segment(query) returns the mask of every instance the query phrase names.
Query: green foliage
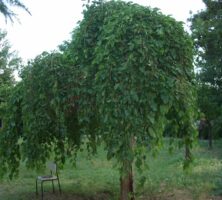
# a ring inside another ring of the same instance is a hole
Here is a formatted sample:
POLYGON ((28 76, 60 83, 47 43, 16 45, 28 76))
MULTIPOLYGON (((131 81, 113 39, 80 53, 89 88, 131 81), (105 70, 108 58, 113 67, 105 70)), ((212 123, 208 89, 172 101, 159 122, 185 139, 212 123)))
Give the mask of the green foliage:
POLYGON ((7 99, 9 95, 14 83, 13 74, 13 70, 14 68, 19 66, 20 59, 16 56, 16 54, 10 51, 10 46, 6 38, 7 35, 6 32, 4 32, 0 30, 0 68, 1 72, 0 77, 0 119, 3 119, 6 112, 7 99))
POLYGON ((76 111, 78 105, 75 102, 77 97, 72 91, 77 83, 72 74, 73 70, 63 62, 63 56, 58 53, 52 53, 50 54, 45 52, 29 64, 22 72, 22 81, 14 88, 9 102, 8 111, 9 115, 7 117, 6 126, 3 131, 4 134, 0 136, 2 141, 0 154, 1 156, 1 163, 2 169, 10 169, 10 175, 13 175, 16 171, 20 158, 26 160, 27 167, 41 167, 50 157, 50 152, 55 152, 53 157, 56 161, 64 163, 66 154, 72 155, 74 150, 80 143, 80 137, 76 111), (10 152, 7 151, 10 146, 10 152), (18 160, 18 163, 13 161, 18 160))
POLYGON ((222 99, 221 91, 222 87, 222 82, 221 78, 222 74, 221 65, 221 56, 222 52, 221 45, 222 24, 221 17, 222 9, 222 5, 221 1, 203 0, 206 5, 206 9, 192 16, 191 20, 192 24, 191 28, 192 32, 192 36, 194 39, 197 56, 196 62, 199 68, 199 72, 197 75, 197 79, 199 83, 198 98, 199 105, 201 112, 204 112, 207 118, 213 122, 213 131, 219 125, 217 133, 221 128, 221 119, 222 113, 220 112, 222 104, 221 105, 222 99))
POLYGON ((73 157, 84 141, 89 151, 95 152, 98 142, 104 141, 108 160, 115 157, 121 170, 123 163, 131 163, 136 160, 136 165, 139 169, 145 161, 148 147, 155 154, 162 145, 163 131, 169 122, 174 129, 173 134, 181 133, 186 148, 190 149, 195 136, 195 131, 193 126, 194 108, 193 102, 194 96, 193 86, 192 43, 188 35, 183 29, 182 23, 176 22, 173 18, 161 14, 158 10, 120 1, 112 1, 105 3, 101 1, 94 1, 84 12, 84 18, 80 23, 78 28, 73 32, 72 41, 60 46, 61 53, 44 53, 31 62, 22 72, 22 82, 15 89, 21 92, 17 99, 19 106, 13 105, 11 116, 15 117, 9 121, 16 124, 16 131, 8 124, 6 130, 2 136, 3 141, 13 136, 16 145, 11 148, 6 148, 8 144, 0 146, 0 156, 2 169, 10 168, 12 176, 18 166, 12 162, 21 156, 29 167, 39 167, 51 156, 50 151, 54 152, 53 157, 58 161, 64 162, 67 156, 73 157), (8 153, 6 149, 20 148, 8 153), (21 114, 18 114, 18 109, 21 109, 21 114))
MULTIPOLYGON (((0 134, 2 138, 0 142, 5 153, 2 154, 2 158, 1 163, 5 163, 5 160, 9 161, 8 164, 12 166, 13 169, 16 173, 16 170, 19 165, 20 158, 17 149, 17 144, 16 146, 17 141, 16 132, 14 132, 16 126, 18 122, 14 120, 11 121, 11 118, 14 118, 14 115, 19 115, 19 109, 16 97, 15 99, 16 94, 8 101, 12 91, 15 83, 13 76, 13 70, 20 65, 20 60, 15 53, 10 52, 10 46, 6 38, 6 33, 1 31, 0 32, 0 69, 2 73, 0 75, 0 118, 3 122, 3 128, 0 129, 0 134), (10 133, 5 134, 4 129, 7 125, 10 126, 10 133), (5 140, 6 134, 8 136, 5 140), (13 157, 15 160, 10 159, 13 157), (9 147, 13 147, 10 150, 9 147), (14 107, 13 109, 10 107, 14 107), (15 133, 15 138, 14 136, 15 133)), ((8 166, 4 165, 2 167, 3 169, 2 173, 8 166)))
POLYGON ((11 172, 10 177, 14 176, 18 174, 18 168, 20 164, 20 159, 21 159, 19 139, 21 138, 22 130, 23 123, 21 117, 22 113, 21 112, 21 85, 19 84, 12 90, 10 94, 10 98, 7 98, 7 105, 6 109, 7 113, 4 116, 4 125, 0 135, 0 140, 1 152, 0 150, 1 160, 0 160, 2 171, 1 169, 0 174, 2 177, 7 169, 11 169, 11 172))
POLYGON ((23 103, 24 133, 26 133, 25 139, 26 147, 24 150, 25 154, 28 158, 28 163, 36 165, 37 162, 44 163, 49 156, 52 149, 55 153, 55 159, 64 162, 66 152, 65 149, 71 153, 70 151, 74 150, 80 143, 80 139, 79 128, 77 118, 77 108, 76 99, 79 97, 75 95, 73 89, 78 83, 73 70, 76 69, 66 65, 61 54, 57 53, 47 54, 49 53, 44 53, 36 58, 25 71, 23 80, 24 84, 23 99, 24 97, 23 103), (29 148, 29 144, 35 144, 36 144, 35 148, 29 148), (64 146, 68 138, 68 147, 64 146))
POLYGON ((14 56, 10 51, 10 46, 6 38, 7 35, 5 31, 0 30, 0 68, 2 72, 1 73, 0 80, 0 84, 2 85, 4 84, 11 85, 13 84, 12 71, 12 66, 14 61, 13 60, 13 56, 14 56))
POLYGON ((111 1, 106 3, 99 1, 91 5, 84 13, 84 18, 79 27, 73 34, 73 39, 70 45, 70 55, 72 55, 73 62, 78 66, 83 78, 80 81, 80 119, 86 123, 91 121, 93 115, 97 116, 97 120, 99 125, 97 131, 106 143, 107 155, 108 158, 116 157, 120 163, 124 160, 131 162, 135 159, 142 161, 145 156, 141 150, 141 146, 148 147, 155 152, 161 145, 163 129, 168 122, 174 120, 177 131, 181 130, 185 140, 185 144, 190 147, 195 136, 194 132, 193 121, 193 89, 192 81, 193 77, 192 54, 192 43, 190 38, 184 31, 182 25, 170 17, 162 15, 159 11, 133 4, 119 1, 111 1), (133 149, 131 143, 133 138, 136 138, 136 142, 140 148, 133 149), (172 117, 168 119, 166 115, 172 112, 172 117))

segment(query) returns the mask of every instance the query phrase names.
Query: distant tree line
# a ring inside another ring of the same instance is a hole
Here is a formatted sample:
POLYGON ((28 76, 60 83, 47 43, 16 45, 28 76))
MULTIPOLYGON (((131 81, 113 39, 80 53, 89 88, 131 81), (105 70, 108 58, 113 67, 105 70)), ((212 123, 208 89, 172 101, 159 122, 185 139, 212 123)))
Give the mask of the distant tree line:
POLYGON ((198 98, 197 99, 200 115, 205 118, 206 122, 208 123, 208 127, 209 131, 206 131, 202 137, 212 137, 217 138, 222 137, 222 44, 222 2, 219 0, 203 0, 207 8, 203 10, 192 16, 190 20, 192 24, 191 27, 192 35, 195 47, 196 58, 195 62, 198 69, 196 74, 198 98))

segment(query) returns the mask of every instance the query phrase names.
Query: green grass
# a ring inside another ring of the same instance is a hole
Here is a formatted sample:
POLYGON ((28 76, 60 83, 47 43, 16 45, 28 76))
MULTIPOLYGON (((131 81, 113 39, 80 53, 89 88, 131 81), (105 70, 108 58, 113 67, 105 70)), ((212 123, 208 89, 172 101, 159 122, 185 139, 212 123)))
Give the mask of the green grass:
POLYGON ((208 150, 207 143, 206 141, 201 141, 194 149, 194 154, 195 160, 191 167, 188 171, 184 171, 182 166, 183 160, 182 161, 184 152, 181 149, 180 151, 176 150, 172 154, 168 154, 167 150, 162 151, 156 159, 150 158, 148 162, 150 169, 145 171, 144 173, 148 180, 145 186, 149 190, 143 189, 147 199, 147 196, 155 198, 157 197, 165 199, 212 199, 214 196, 222 194, 222 161, 221 163, 222 155, 222 141, 215 141, 213 150, 208 150))
MULTIPOLYGON (((180 200, 201 199, 199 200, 216 199, 220 199, 222 194, 222 139, 214 142, 213 150, 208 150, 207 141, 202 141, 193 149, 195 158, 191 169, 187 171, 183 171, 183 149, 174 151, 173 153, 169 154, 166 147, 162 150, 156 158, 149 156, 147 163, 150 169, 144 169, 142 175, 135 171, 136 185, 136 189, 137 199, 146 200, 153 199, 180 200), (141 176, 146 176, 146 181, 144 187, 138 187, 141 176)), ((51 184, 45 183, 45 200, 59 199, 64 200, 69 200, 73 199, 78 200, 113 200, 118 199, 119 187, 119 174, 117 169, 113 167, 114 162, 106 160, 106 155, 101 146, 96 156, 89 159, 86 152, 79 153, 77 161, 77 168, 73 167, 71 163, 67 162, 62 170, 60 170, 60 175, 62 190, 62 196, 57 191, 54 195, 51 190, 51 184)), ((38 199, 35 194, 35 180, 36 176, 41 174, 34 171, 28 170, 23 166, 21 166, 20 174, 18 178, 12 181, 5 179, 0 181, 0 200, 23 200, 38 199)))

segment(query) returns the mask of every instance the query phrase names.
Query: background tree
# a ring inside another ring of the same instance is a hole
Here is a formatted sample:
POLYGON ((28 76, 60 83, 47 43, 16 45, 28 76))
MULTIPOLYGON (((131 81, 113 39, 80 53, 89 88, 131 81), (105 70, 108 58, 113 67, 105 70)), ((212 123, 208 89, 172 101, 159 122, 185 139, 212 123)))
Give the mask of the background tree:
POLYGON ((0 0, 0 13, 3 14, 7 22, 7 19, 10 19, 13 23, 13 19, 16 18, 17 20, 16 13, 10 8, 12 7, 16 7, 24 9, 24 10, 30 14, 30 13, 28 9, 21 1, 17 0, 0 0))
MULTIPOLYGON (((135 162, 136 167, 141 168, 149 150, 155 154, 162 145, 163 133, 166 124, 170 123, 174 128, 174 135, 180 133, 183 139, 181 142, 186 145, 188 153, 195 137, 195 133, 193 125, 194 109, 193 100, 194 96, 193 91, 192 41, 183 29, 182 23, 176 22, 173 18, 161 14, 158 10, 119 1, 112 1, 105 3, 101 1, 94 1, 84 12, 84 18, 73 32, 72 41, 61 46, 61 53, 44 53, 31 62, 22 72, 22 82, 16 87, 11 98, 11 103, 16 100, 17 104, 11 104, 11 110, 4 133, 0 135, 0 165, 2 173, 9 169, 11 176, 15 175, 18 169, 20 159, 24 158, 28 167, 37 167, 43 165, 47 159, 52 158, 63 163, 68 156, 74 159, 78 149, 86 145, 90 152, 95 152, 98 144, 103 140, 108 159, 114 158, 117 162, 120 170, 120 196, 121 200, 134 199, 133 180, 133 172, 132 167, 135 162)), ((186 160, 191 160, 189 152, 186 160)))
POLYGON ((196 64, 199 68, 197 78, 199 86, 198 93, 198 99, 200 111, 204 113, 209 121, 211 121, 213 129, 214 135, 219 135, 222 128, 221 124, 222 114, 221 112, 222 108, 222 78, 222 45, 221 47, 222 40, 222 22, 221 18, 222 8, 222 2, 219 0, 214 1, 212 0, 203 0, 207 8, 192 16, 191 21, 192 23, 191 28, 197 54, 196 64))
POLYGON ((13 70, 16 69, 14 68, 19 66, 20 60, 16 55, 15 53, 10 51, 10 46, 6 38, 6 32, 4 32, 0 30, 0 68, 1 72, 0 77, 0 119, 3 120, 5 112, 7 101, 7 99, 10 93, 11 88, 13 87, 14 81, 13 74, 13 70))

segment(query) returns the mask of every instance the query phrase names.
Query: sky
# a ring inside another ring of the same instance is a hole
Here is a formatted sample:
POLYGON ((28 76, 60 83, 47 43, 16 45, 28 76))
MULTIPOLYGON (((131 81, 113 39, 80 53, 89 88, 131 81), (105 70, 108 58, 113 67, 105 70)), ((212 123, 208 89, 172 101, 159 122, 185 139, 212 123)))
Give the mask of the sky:
MULTIPOLYGON (((20 9, 14 9, 18 16, 20 22, 16 21, 12 24, 9 20, 6 24, 4 17, 0 14, 0 28, 7 31, 7 39, 8 39, 12 49, 18 52, 18 55, 22 58, 24 62, 35 57, 45 51, 51 51, 56 49, 58 45, 62 44, 62 42, 71 38, 71 33, 77 25, 77 22, 82 20, 83 0, 21 0, 31 12, 31 15, 20 9)), ((147 6, 159 8, 165 15, 170 15, 179 21, 187 22, 187 20, 190 16, 190 11, 195 13, 199 10, 204 9, 204 5, 201 0, 132 0, 132 2, 147 6)), ((185 24, 185 29, 189 26, 185 24)))

